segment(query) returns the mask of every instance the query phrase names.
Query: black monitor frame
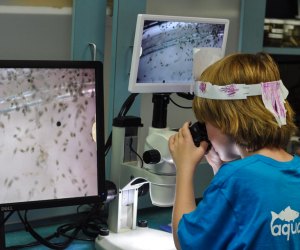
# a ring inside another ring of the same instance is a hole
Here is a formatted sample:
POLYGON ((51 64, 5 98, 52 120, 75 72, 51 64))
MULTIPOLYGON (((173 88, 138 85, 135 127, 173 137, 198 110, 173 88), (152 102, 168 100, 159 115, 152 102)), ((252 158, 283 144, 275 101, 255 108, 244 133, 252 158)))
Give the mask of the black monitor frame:
POLYGON ((58 61, 52 60, 48 61, 38 60, 0 60, 0 68, 90 68, 95 69, 95 88, 96 110, 96 125, 97 147, 97 167, 98 189, 98 195, 82 197, 68 198, 36 201, 24 202, 19 202, 0 204, 0 212, 5 212, 21 210, 44 208, 67 206, 86 204, 99 203, 106 200, 105 175, 104 137, 104 119, 103 86, 103 67, 102 62, 96 61, 58 61))

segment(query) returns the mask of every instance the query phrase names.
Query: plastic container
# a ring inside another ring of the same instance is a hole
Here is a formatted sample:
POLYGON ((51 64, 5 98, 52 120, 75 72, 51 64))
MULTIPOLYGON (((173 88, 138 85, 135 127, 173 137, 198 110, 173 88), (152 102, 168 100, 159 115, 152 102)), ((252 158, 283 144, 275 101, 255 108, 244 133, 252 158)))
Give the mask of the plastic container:
POLYGON ((273 47, 282 47, 283 43, 283 34, 281 34, 269 33, 268 36, 268 46, 273 47))
POLYGON ((300 47, 300 20, 292 19, 288 20, 285 20, 284 27, 283 39, 283 43, 285 47, 300 47))
POLYGON ((265 19, 265 24, 264 31, 265 33, 264 46, 276 47, 280 47, 283 45, 283 41, 284 25, 285 21, 282 19, 275 19, 271 18, 273 19, 265 19))
POLYGON ((270 25, 270 33, 277 34, 283 34, 284 24, 285 24, 285 20, 281 19, 275 19, 271 18, 273 19, 269 19, 270 25))

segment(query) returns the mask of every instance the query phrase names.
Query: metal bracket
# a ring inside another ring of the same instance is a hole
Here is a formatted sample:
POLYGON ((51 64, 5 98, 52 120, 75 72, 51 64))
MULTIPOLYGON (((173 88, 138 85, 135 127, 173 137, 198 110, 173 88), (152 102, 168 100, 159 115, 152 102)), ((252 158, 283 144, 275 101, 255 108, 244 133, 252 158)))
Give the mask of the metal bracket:
POLYGON ((91 49, 92 60, 95 61, 96 61, 96 59, 97 47, 95 43, 89 43, 89 45, 91 49))

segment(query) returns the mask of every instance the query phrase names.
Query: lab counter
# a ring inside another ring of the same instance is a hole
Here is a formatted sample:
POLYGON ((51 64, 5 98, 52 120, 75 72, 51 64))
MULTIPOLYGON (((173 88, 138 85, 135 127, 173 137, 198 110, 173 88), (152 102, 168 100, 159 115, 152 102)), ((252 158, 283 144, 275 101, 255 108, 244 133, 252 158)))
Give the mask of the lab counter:
MULTIPOLYGON (((149 208, 139 209, 137 216, 138 220, 143 220, 148 222, 148 227, 155 229, 166 231, 170 229, 169 225, 171 221, 172 211, 172 207, 166 208, 153 207, 149 208)), ((18 245, 22 245, 30 243, 35 241, 33 237, 29 233, 24 230, 18 230, 16 231, 11 231, 6 233, 6 247, 18 245)), ((95 245, 94 241, 89 241, 75 240, 65 249, 72 250, 86 250, 95 249, 95 245)), ((61 223, 56 221, 55 224, 50 224, 46 226, 42 226, 40 227, 34 228, 38 233, 44 237, 53 234, 60 225, 65 224, 65 222, 61 223)), ((37 250, 50 249, 50 248, 40 245, 29 247, 23 249, 37 250)))

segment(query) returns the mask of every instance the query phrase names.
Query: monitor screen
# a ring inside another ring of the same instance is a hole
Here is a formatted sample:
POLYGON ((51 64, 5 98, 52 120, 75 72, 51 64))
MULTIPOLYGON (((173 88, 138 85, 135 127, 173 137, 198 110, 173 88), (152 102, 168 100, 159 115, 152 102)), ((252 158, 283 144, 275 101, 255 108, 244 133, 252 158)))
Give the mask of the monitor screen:
MULTIPOLYGON (((137 20, 133 50, 130 75, 129 80, 129 91, 137 93, 157 93, 190 92, 194 81, 193 70, 193 59, 196 51, 202 48, 213 48, 219 58, 223 57, 225 53, 229 23, 227 19, 202 18, 198 17, 189 17, 139 14, 137 20)), ((209 61, 204 58, 203 61, 209 61)))
POLYGON ((103 108, 102 77, 102 62, 72 61, 0 61, 0 181, 1 185, 0 202, 1 211, 50 207, 90 203, 102 201, 106 198, 105 187, 103 108), (92 133, 93 125, 96 132, 92 133))

